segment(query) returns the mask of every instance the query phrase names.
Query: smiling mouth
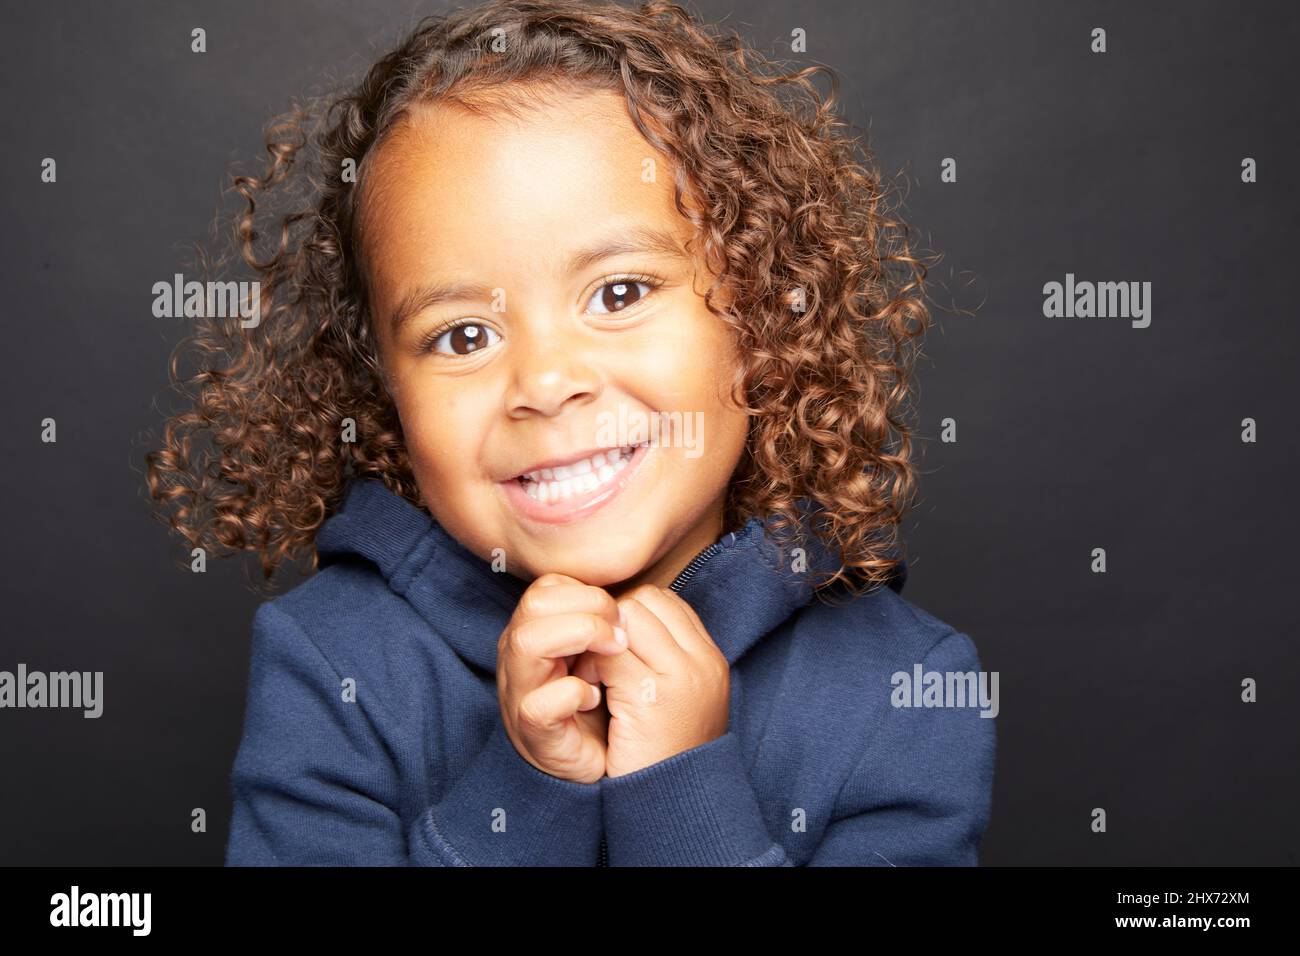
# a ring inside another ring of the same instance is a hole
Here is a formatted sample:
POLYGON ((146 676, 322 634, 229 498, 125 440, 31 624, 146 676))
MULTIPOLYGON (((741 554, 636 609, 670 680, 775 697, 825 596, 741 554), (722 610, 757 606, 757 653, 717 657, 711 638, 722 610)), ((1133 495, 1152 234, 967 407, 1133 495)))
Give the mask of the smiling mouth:
POLYGON ((615 483, 617 477, 628 465, 640 444, 607 450, 590 457, 566 465, 540 469, 520 475, 514 479, 530 499, 541 504, 551 504, 589 495, 615 483))

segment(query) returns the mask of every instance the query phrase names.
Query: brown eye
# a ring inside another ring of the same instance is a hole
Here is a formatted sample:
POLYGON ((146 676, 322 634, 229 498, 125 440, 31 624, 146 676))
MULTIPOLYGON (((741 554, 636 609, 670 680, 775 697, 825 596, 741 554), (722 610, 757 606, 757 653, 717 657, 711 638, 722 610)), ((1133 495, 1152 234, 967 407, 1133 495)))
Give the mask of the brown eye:
POLYGON ((428 347, 429 351, 459 356, 463 356, 482 349, 493 343, 491 337, 497 334, 485 325, 471 321, 466 321, 435 333, 428 347))
POLYGON ((611 313, 623 310, 639 302, 647 293, 641 292, 639 287, 645 286, 648 292, 650 283, 633 279, 620 279, 605 284, 592 298, 593 304, 598 302, 600 307, 592 310, 598 314, 611 313))

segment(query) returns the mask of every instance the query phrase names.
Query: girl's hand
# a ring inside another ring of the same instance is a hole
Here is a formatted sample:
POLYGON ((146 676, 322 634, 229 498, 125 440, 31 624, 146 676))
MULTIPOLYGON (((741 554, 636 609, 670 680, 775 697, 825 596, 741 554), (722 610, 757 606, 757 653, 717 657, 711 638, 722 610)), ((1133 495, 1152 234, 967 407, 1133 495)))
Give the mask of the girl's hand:
POLYGON ((626 646, 617 639, 618 609, 613 597, 603 590, 555 572, 537 577, 523 594, 498 643, 496 675, 499 701, 506 732, 520 755, 535 767, 555 777, 585 783, 597 782, 605 773, 608 713, 601 706, 601 687, 570 674, 569 667, 576 655, 587 652, 596 657, 623 654, 626 646))
POLYGON ((728 727, 730 666, 690 606, 672 590, 646 585, 636 588, 616 602, 625 619, 629 645, 627 652, 613 655, 583 653, 575 664, 576 674, 606 684, 606 704, 609 715, 605 771, 610 778, 627 774, 722 736, 728 727))

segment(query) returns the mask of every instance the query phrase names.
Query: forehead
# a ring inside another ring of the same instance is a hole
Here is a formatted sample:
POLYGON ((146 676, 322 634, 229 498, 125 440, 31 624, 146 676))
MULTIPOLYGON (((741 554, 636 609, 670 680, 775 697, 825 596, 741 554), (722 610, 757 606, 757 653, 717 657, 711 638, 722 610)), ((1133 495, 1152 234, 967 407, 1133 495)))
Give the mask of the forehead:
POLYGON ((374 276, 380 283, 412 268, 467 272, 487 267, 537 266, 540 259, 559 261, 565 251, 621 226, 647 225, 672 232, 688 243, 692 225, 676 211, 673 201, 673 176, 666 160, 636 131, 620 95, 603 92, 560 93, 511 111, 470 112, 454 104, 421 105, 385 139, 368 170, 363 207, 363 233, 374 276))

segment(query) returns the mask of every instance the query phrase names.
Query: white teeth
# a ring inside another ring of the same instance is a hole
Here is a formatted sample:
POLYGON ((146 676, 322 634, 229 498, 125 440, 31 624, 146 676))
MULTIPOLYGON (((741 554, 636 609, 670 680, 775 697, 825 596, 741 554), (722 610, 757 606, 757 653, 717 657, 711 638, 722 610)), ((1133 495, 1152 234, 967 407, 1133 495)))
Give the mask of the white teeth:
POLYGON ((614 476, 626 467, 637 446, 629 447, 598 453, 592 458, 565 466, 541 469, 521 476, 521 483, 527 495, 542 503, 551 503, 571 497, 576 494, 586 494, 613 480, 614 476))

